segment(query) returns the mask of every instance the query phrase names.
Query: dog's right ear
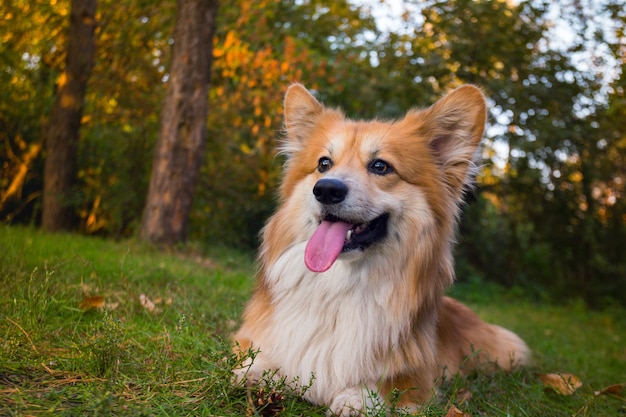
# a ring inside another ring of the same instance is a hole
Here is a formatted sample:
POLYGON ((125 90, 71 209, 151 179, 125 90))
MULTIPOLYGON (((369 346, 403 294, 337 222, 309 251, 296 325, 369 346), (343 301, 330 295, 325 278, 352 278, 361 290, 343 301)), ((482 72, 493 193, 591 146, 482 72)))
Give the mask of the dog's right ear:
POLYGON ((317 120, 324 110, 324 106, 315 99, 303 85, 299 84, 293 84, 287 90, 284 101, 284 120, 288 138, 289 141, 295 141, 299 144, 304 143, 314 127, 317 120))

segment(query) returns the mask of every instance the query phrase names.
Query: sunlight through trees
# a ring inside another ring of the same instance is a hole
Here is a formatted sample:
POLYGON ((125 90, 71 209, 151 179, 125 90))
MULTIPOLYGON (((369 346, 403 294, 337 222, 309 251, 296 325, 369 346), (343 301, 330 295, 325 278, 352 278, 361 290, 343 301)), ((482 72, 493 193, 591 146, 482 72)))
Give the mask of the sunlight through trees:
MULTIPOLYGON (((351 117, 396 117, 412 106, 426 106, 447 91, 463 83, 477 83, 488 96, 491 114, 480 161, 482 168, 465 212, 458 251, 459 279, 472 276, 533 289, 540 295, 580 297, 593 304, 626 297, 621 289, 626 283, 626 209, 624 199, 626 136, 624 125, 626 106, 623 71, 626 64, 626 13, 620 1, 416 1, 395 2, 391 20, 379 20, 389 11, 387 2, 240 0, 221 4, 213 43, 202 41, 214 59, 207 97, 206 146, 188 218, 188 239, 252 248, 257 245, 257 233, 272 210, 281 162, 274 150, 282 127, 281 102, 285 87, 297 80, 313 90, 323 102, 343 107, 351 117)), ((186 58, 172 55, 177 1, 100 0, 95 18, 95 61, 86 89, 76 148, 74 182, 65 192, 53 192, 74 219, 66 226, 86 233, 120 237, 138 235, 152 173, 152 159, 165 114, 161 113, 169 88, 175 83, 174 64, 186 58)), ((13 0, 0 7, 0 84, 4 93, 0 101, 0 214, 6 222, 45 225, 44 183, 61 170, 43 168, 53 160, 51 134, 62 126, 55 121, 55 99, 62 90, 71 59, 70 0, 13 0)))

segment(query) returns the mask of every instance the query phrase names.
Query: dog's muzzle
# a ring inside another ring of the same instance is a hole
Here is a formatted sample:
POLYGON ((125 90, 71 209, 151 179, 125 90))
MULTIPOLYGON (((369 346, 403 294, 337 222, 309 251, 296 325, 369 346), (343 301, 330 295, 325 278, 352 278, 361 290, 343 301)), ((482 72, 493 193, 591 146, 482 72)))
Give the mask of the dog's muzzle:
POLYGON ((343 182, 336 179, 325 178, 317 181, 313 189, 313 193, 317 201, 327 208, 334 206, 332 210, 321 210, 324 214, 317 229, 309 239, 305 252, 305 262, 308 268, 315 272, 324 272, 332 266, 340 254, 357 250, 363 251, 373 244, 381 241, 386 237, 389 214, 384 213, 374 218, 357 218, 342 212, 341 207, 336 205, 345 201, 350 188, 343 182))

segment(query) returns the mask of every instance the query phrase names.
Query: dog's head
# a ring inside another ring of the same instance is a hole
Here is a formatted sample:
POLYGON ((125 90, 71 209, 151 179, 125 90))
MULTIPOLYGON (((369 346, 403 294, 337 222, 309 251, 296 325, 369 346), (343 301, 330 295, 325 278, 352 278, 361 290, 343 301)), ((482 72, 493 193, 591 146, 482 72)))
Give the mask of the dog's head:
POLYGON ((362 253, 384 250, 397 251, 419 246, 422 239, 432 241, 435 237, 451 241, 459 203, 485 124, 485 101, 480 91, 472 86, 461 86, 426 110, 410 110, 403 119, 392 121, 355 121, 348 119, 338 110, 323 107, 302 85, 295 84, 288 89, 285 99, 285 116, 286 138, 281 149, 287 158, 281 192, 281 207, 269 226, 276 240, 288 241, 283 247, 306 240, 305 261, 310 271, 321 272, 328 270, 340 255, 347 260, 360 257, 362 253))

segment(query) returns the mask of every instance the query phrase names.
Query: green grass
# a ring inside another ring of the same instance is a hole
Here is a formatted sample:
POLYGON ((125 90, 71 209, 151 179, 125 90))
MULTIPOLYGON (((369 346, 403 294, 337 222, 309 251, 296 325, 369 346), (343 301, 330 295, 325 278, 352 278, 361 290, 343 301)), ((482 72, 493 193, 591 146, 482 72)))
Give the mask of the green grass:
MULTIPOLYGON (((231 369, 237 364, 229 349, 228 335, 237 328, 240 313, 253 286, 253 255, 218 248, 189 245, 173 253, 164 253, 134 241, 117 242, 68 234, 47 234, 28 228, 0 226, 0 416, 103 416, 216 416, 273 415, 269 410, 251 406, 260 397, 267 398, 272 388, 283 394, 279 416, 323 416, 325 409, 311 406, 289 392, 288 386, 279 382, 261 392, 259 388, 246 389, 232 382, 231 369), (105 308, 83 309, 80 304, 93 296, 104 297, 105 308), (152 312, 140 303, 142 294, 156 305, 152 312)), ((626 414, 626 402, 623 396, 597 395, 593 392, 626 380, 626 309, 615 307, 603 312, 590 312, 580 305, 555 306, 534 303, 518 292, 476 282, 457 286, 452 294, 467 303, 486 319, 516 330, 530 345, 536 358, 532 367, 509 374, 478 375, 446 381, 439 396, 422 410, 422 416, 445 416, 452 403, 472 416, 616 416, 626 414), (584 385, 570 397, 545 389, 535 374, 561 372, 576 374, 584 385)))

